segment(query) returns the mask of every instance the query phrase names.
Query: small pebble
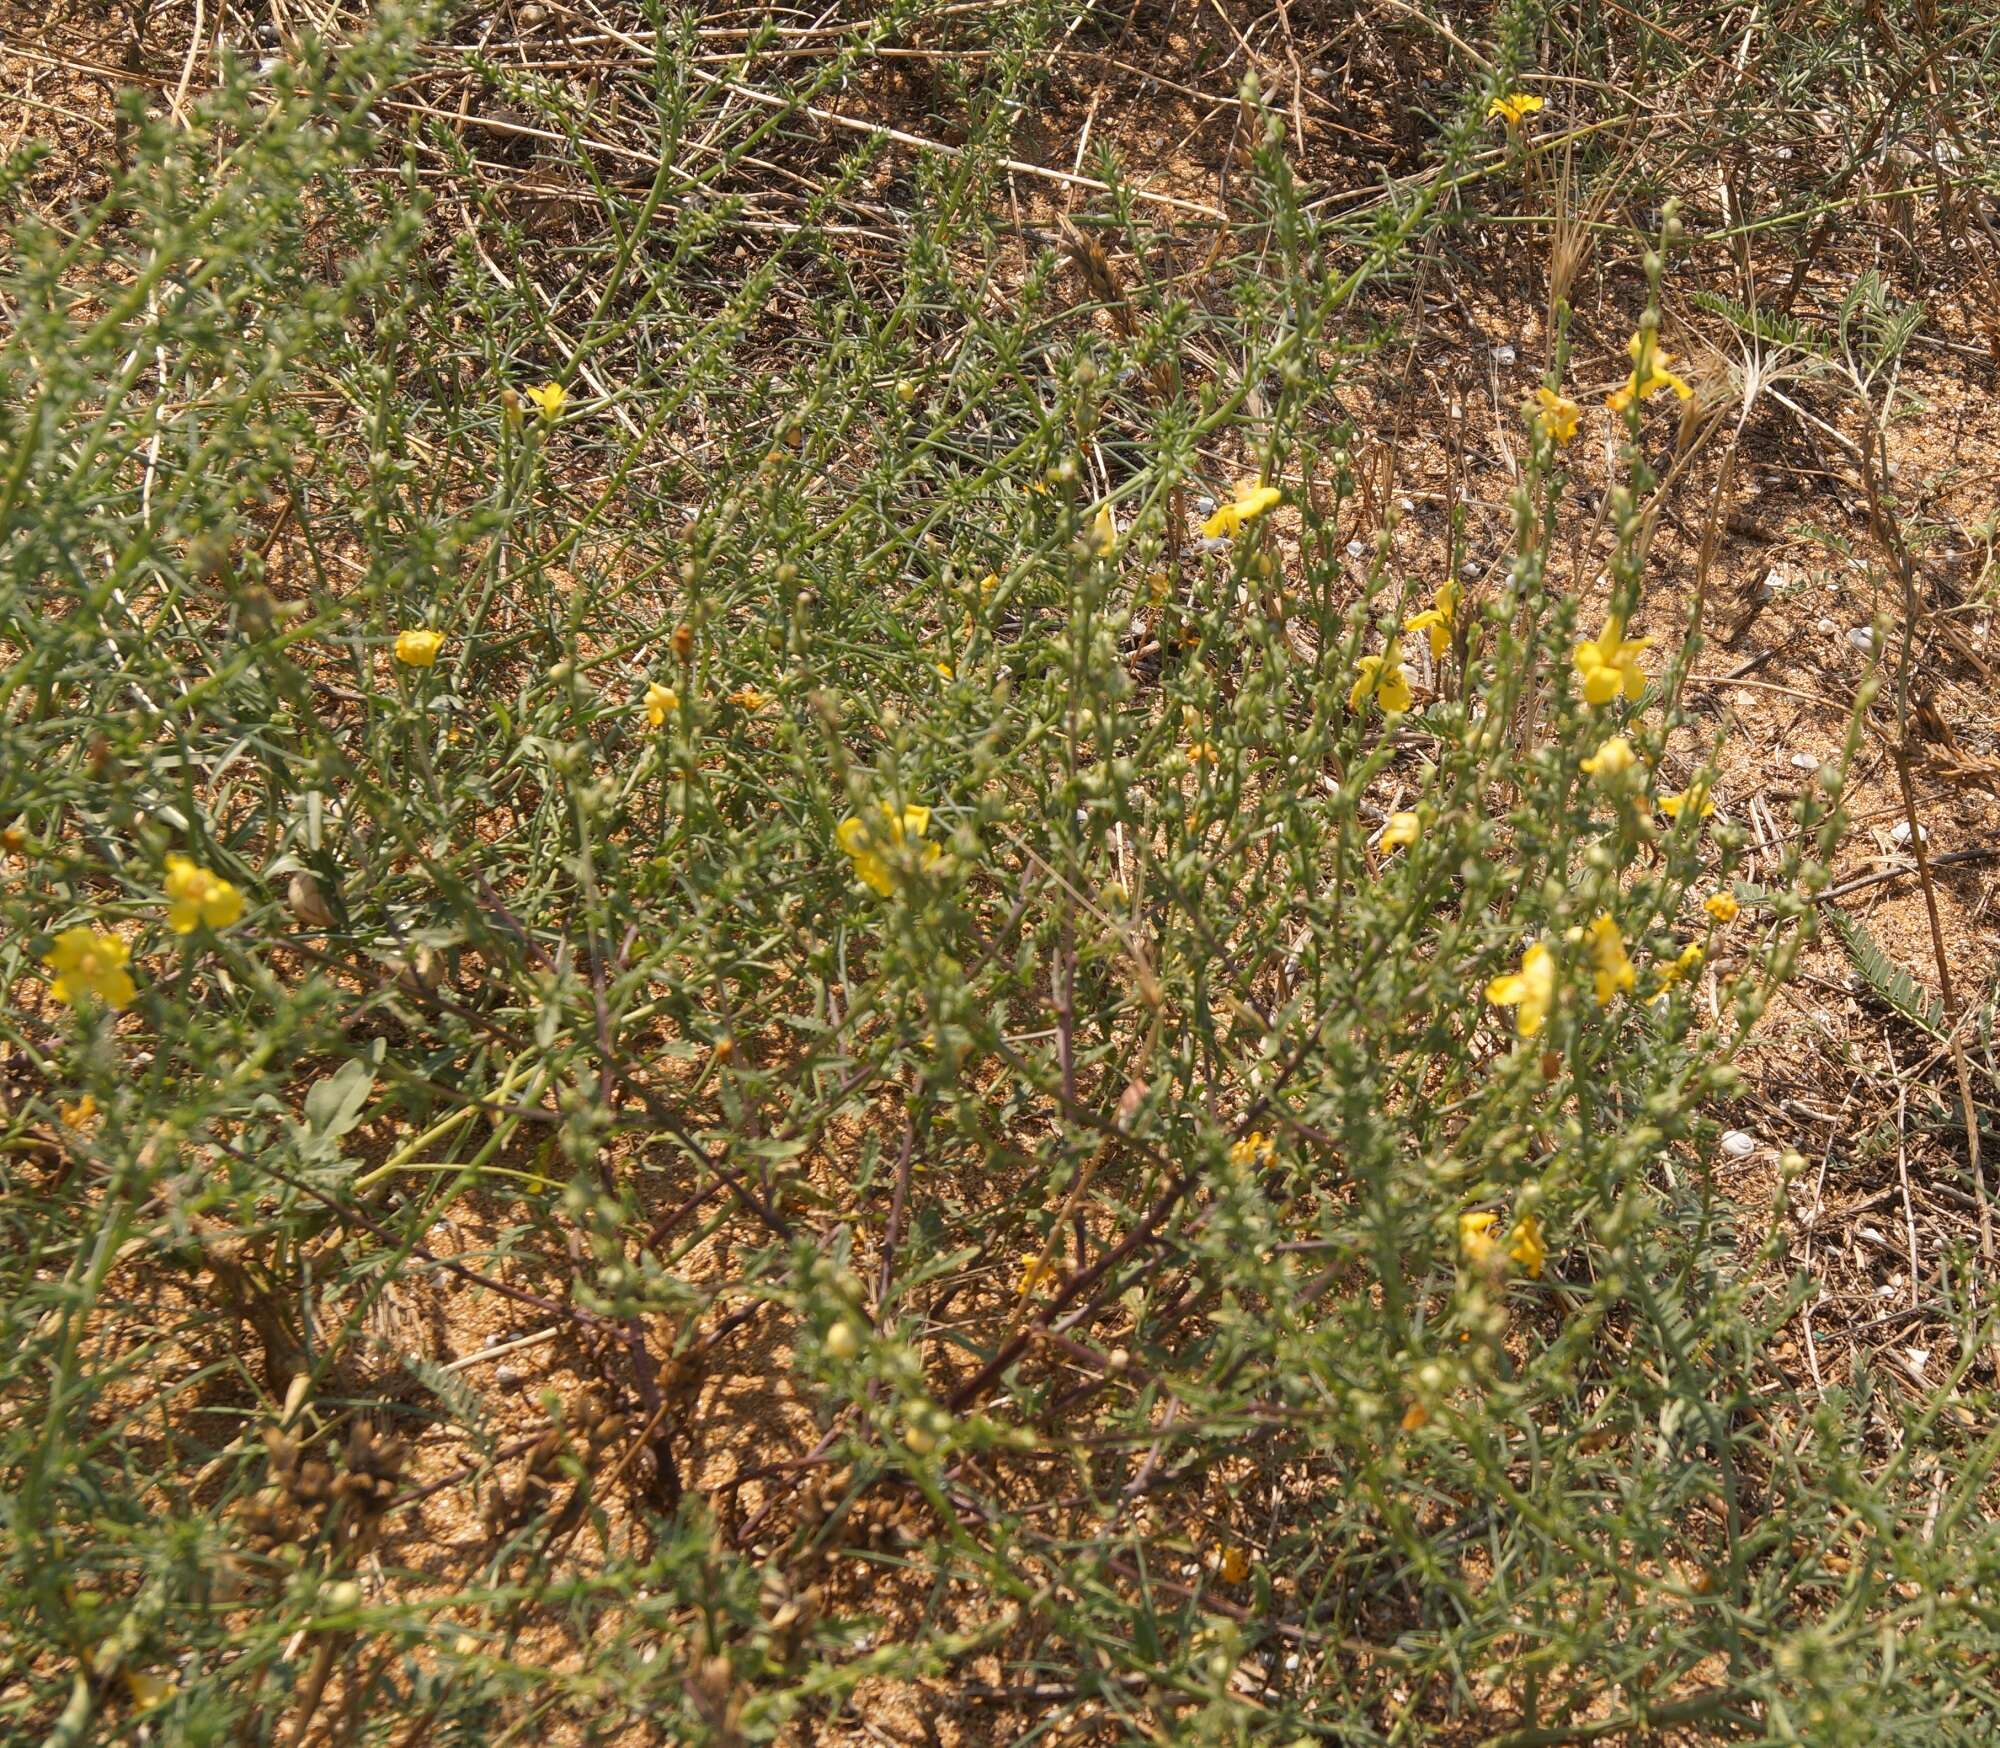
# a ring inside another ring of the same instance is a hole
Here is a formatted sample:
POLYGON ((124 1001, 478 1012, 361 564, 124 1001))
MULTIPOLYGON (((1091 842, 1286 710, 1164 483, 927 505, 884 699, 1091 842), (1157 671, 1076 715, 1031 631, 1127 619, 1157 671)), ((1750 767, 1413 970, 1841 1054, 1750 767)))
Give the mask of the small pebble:
MULTIPOLYGON (((1898 821, 1892 828, 1889 835, 1893 843, 1899 846, 1906 846, 1911 842, 1912 830, 1910 822, 1906 819, 1898 821)), ((1928 845, 1929 839, 1928 831, 1919 827, 1920 841, 1928 845)))
POLYGON ((1357 538, 1349 541, 1345 549, 1348 556, 1359 559, 1366 556, 1368 551, 1367 543, 1357 538))
POLYGON ((519 1388, 524 1380, 524 1376, 520 1369, 509 1363, 503 1363, 494 1370, 493 1378, 497 1388, 510 1391, 519 1388))
POLYGON ((1496 364, 1504 368, 1513 366, 1517 360, 1517 351, 1511 344, 1502 344, 1494 348, 1494 357, 1496 364))
POLYGON ((1818 768, 1819 761, 1811 754, 1800 752, 1792 755, 1790 762, 1793 767, 1802 771, 1812 771, 1818 768))

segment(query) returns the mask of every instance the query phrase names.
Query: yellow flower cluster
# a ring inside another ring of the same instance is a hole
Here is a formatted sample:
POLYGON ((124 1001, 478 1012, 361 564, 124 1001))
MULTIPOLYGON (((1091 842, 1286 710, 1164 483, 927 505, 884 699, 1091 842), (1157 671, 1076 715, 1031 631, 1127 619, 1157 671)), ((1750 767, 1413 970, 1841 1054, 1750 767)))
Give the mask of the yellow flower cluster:
POLYGON ((1235 538, 1248 526, 1256 522, 1282 501, 1282 494, 1278 489, 1267 484, 1259 484, 1240 491, 1235 501, 1218 507, 1202 524, 1202 533, 1208 538, 1235 538))
POLYGON ((427 668, 434 664, 443 641, 442 633, 430 629, 417 628, 400 631, 395 642, 395 655, 399 661, 409 666, 427 668))
POLYGON ((1512 1260, 1531 1277, 1540 1277, 1547 1257, 1541 1222, 1534 1214, 1524 1215, 1503 1238, 1499 1231, 1499 1216, 1489 1211, 1461 1213, 1458 1224, 1460 1249, 1468 1265, 1478 1270, 1497 1270, 1503 1257, 1512 1260))
POLYGON ((173 933, 185 935, 204 925, 214 930, 228 927, 240 918, 244 909, 243 894, 230 882, 198 866, 185 856, 170 854, 166 859, 165 893, 169 901, 167 923, 173 933))
POLYGON ((1579 404, 1544 385, 1535 390, 1533 418, 1538 427, 1560 448, 1575 437, 1582 410, 1579 404))
POLYGON ((80 1008, 87 999, 98 999, 114 1010, 122 1010, 136 997, 136 986, 126 967, 130 952, 128 943, 115 933, 75 925, 57 935, 41 963, 51 974, 50 993, 57 1001, 80 1008))
POLYGON ((880 821, 865 815, 850 816, 839 824, 834 835, 841 849, 851 858, 856 877, 882 897, 893 893, 899 866, 906 867, 915 851, 917 866, 927 871, 935 867, 944 854, 939 846, 927 843, 916 849, 929 830, 930 808, 908 804, 899 811, 887 802, 879 803, 880 821))
POLYGON ((1636 657, 1652 644, 1652 639, 1625 639, 1623 618, 1615 614, 1608 617, 1598 639, 1577 644, 1572 661, 1582 681, 1586 701, 1596 707, 1612 702, 1622 692, 1627 701, 1635 701, 1643 695, 1647 678, 1636 657))
POLYGON ((1606 912, 1593 920, 1585 935, 1592 961, 1595 999, 1600 1007, 1608 1006, 1619 992, 1634 989, 1636 982, 1636 972, 1627 954, 1624 942, 1615 920, 1606 912))
POLYGON ((1490 100, 1487 112, 1487 120, 1502 119, 1510 130, 1516 128, 1529 116, 1539 112, 1544 108, 1544 100, 1537 95, 1515 91, 1490 100))
MULTIPOLYGON (((1558 994, 1558 966, 1549 945, 1538 940, 1525 947, 1518 970, 1489 980, 1485 994, 1491 1005, 1515 1008, 1516 1034, 1525 1041, 1542 1033, 1558 994)), ((1616 920, 1607 912, 1599 914, 1586 929, 1571 930, 1569 940, 1586 948, 1591 968, 1594 997, 1599 1006, 1609 1006, 1619 993, 1633 991, 1638 978, 1616 920)))
POLYGON ((1670 818, 1677 819, 1686 808, 1693 807, 1696 818, 1707 818, 1715 812, 1715 804, 1709 796, 1705 781, 1698 779, 1681 792, 1659 796, 1659 808, 1670 818))
POLYGON ((1349 710, 1360 712, 1371 697, 1388 713, 1408 712, 1414 699, 1398 648, 1387 655, 1361 656, 1358 665, 1358 678, 1349 695, 1349 710))
POLYGON ((1616 779, 1632 768, 1637 761, 1637 756, 1627 739, 1620 736, 1609 739, 1600 745, 1596 751, 1580 762, 1580 769, 1587 774, 1600 779, 1616 779))
POLYGON ((649 682, 641 702, 641 706, 651 727, 658 729, 664 727, 670 718, 679 708, 678 694, 671 688, 657 682, 649 682))
POLYGON ((1403 630, 1407 633, 1421 630, 1427 632, 1432 661, 1440 660, 1451 645, 1459 588, 1455 581, 1447 581, 1433 593, 1433 606, 1414 615, 1404 622, 1403 630))
POLYGON ((1643 329, 1629 339, 1627 350, 1633 366, 1626 384, 1607 397, 1606 405, 1614 412, 1623 412, 1636 401, 1643 403, 1663 388, 1671 389, 1682 402, 1690 399, 1694 391, 1687 382, 1666 368, 1672 355, 1659 348, 1657 334, 1650 329, 1643 329))
POLYGON ((1108 558, 1115 552, 1117 544, 1117 529, 1111 508, 1108 502, 1098 508, 1093 518, 1089 535, 1089 546, 1097 556, 1108 558))
POLYGON ((1019 1296, 1026 1299, 1043 1286, 1056 1284, 1060 1279, 1060 1273, 1053 1263, 1036 1253, 1027 1252, 1022 1255, 1022 1267, 1017 1290, 1019 1296))
POLYGON ((1419 814, 1412 811, 1399 811, 1391 814, 1377 844, 1384 855, 1415 844, 1421 836, 1422 822, 1419 814))
POLYGON ((1541 1033, 1553 1005, 1556 989, 1556 968, 1554 958, 1546 944, 1536 940, 1524 949, 1518 971, 1494 978, 1487 984, 1486 997, 1491 1004, 1516 1008, 1517 1035, 1526 1040, 1541 1033))
POLYGON ((550 381, 525 391, 525 398, 536 406, 544 420, 552 422, 559 418, 567 404, 568 398, 567 392, 559 382, 550 381))
POLYGON ((1662 999, 1676 984, 1697 972, 1705 959, 1705 950, 1700 943, 1690 942, 1675 959, 1654 967, 1659 980, 1654 1000, 1662 999))
POLYGON ((1228 1157, 1230 1164, 1238 1169, 1269 1168, 1276 1160, 1276 1145, 1274 1140, 1264 1132, 1253 1130, 1230 1146, 1228 1157))

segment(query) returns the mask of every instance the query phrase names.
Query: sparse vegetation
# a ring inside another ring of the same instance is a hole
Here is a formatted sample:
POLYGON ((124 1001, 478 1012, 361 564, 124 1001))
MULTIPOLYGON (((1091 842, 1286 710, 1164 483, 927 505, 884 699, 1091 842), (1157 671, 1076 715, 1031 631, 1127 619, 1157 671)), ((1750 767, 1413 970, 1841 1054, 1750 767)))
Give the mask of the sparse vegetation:
POLYGON ((812 14, 506 5, 119 16, 126 72, 59 17, 7 62, 137 90, 34 107, 0 170, 0 1307, 0 1736, 53 1743, 981 1742, 1978 1744, 2000 1729, 1990 1166, 1997 1070, 1978 843, 1933 843, 1941 791, 1979 819, 1993 733, 1937 703, 1988 670, 1994 481, 1958 460, 1914 486, 1903 433, 1945 416, 1912 355, 1932 338, 1967 405, 1991 394, 1997 24, 1980 8, 1610 6, 902 4, 812 14), (1836 1147, 1881 1166, 1897 1353, 1830 1305, 1820 1241, 1836 1147), (1804 458, 1780 563, 1737 556, 1778 454, 1804 458), (1730 687, 1817 734, 1773 783, 1730 687), (1853 1031, 1803 1001, 1852 958, 1853 1031), (1895 888, 1914 907, 1890 935, 1840 901, 1895 888), (1769 655, 1714 663, 1781 618, 1769 655))

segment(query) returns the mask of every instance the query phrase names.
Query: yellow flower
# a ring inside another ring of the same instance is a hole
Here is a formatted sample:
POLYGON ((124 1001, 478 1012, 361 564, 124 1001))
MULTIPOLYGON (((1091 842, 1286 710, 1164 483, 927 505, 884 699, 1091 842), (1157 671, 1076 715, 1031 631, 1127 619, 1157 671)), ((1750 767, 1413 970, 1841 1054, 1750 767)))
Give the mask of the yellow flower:
POLYGON ((1502 118, 1510 128, 1517 127, 1526 117, 1542 110, 1545 101, 1540 97, 1529 93, 1511 92, 1504 96, 1492 99, 1489 103, 1486 119, 1502 118))
POLYGON ((1461 1252, 1469 1264, 1476 1268, 1484 1268, 1494 1260, 1497 1253, 1496 1227, 1498 1216, 1489 1211, 1461 1213, 1458 1220, 1458 1233, 1461 1252))
POLYGON ((169 901, 168 926, 174 933, 184 935, 193 932, 202 923, 213 929, 225 928, 239 919, 245 909, 242 894, 231 882, 199 867, 184 855, 170 854, 166 859, 165 893, 169 901))
POLYGON ((1217 1568, 1220 1577, 1225 1583, 1234 1584, 1242 1583, 1250 1576, 1251 1564, 1243 1549, 1233 1546, 1226 1546, 1218 1551, 1217 1568))
POLYGON ((1412 694, 1399 650, 1384 656, 1362 656, 1359 661, 1359 678, 1350 693, 1350 710, 1360 711, 1371 694, 1386 712, 1407 712, 1412 705, 1412 694))
POLYGON ((443 641, 442 633, 429 629, 409 629, 399 633, 395 642, 395 655, 400 662, 415 667, 427 668, 434 664, 443 641))
POLYGON ((1507 1254, 1532 1278, 1540 1278, 1546 1256, 1541 1223, 1535 1215, 1529 1214, 1522 1217, 1513 1229, 1507 1254))
POLYGON ((56 1000, 78 1008, 86 998, 96 998, 114 1009, 124 1009, 136 996, 136 987, 126 968, 130 948, 124 939, 114 933, 76 925, 59 933, 41 963, 52 975, 49 991, 56 1000))
POLYGON ((766 706, 770 701, 769 695, 753 686, 746 686, 730 692, 727 696, 729 701, 748 713, 755 714, 766 706))
POLYGON ((1186 755, 1192 764, 1218 764, 1218 754, 1214 744, 1203 739, 1190 742, 1186 750, 1186 755))
POLYGON ((1059 1279, 1059 1272, 1053 1263, 1033 1253, 1025 1253, 1023 1257, 1018 1292, 1021 1297, 1025 1298, 1044 1285, 1053 1283, 1059 1279))
POLYGON ((1593 962, 1595 998, 1600 1006, 1608 1006, 1618 991, 1630 991, 1636 984, 1636 972, 1627 954, 1622 936, 1615 921, 1607 912, 1593 920, 1587 933, 1587 941, 1593 962))
POLYGON ((1697 818, 1707 818, 1715 812, 1715 804, 1709 796, 1705 780, 1697 780, 1681 792, 1659 796, 1658 806, 1668 817, 1677 819, 1685 807, 1693 804, 1697 818))
POLYGON ((1434 592, 1432 607, 1416 614, 1404 622, 1403 630, 1407 633, 1422 630, 1427 631, 1431 655, 1434 661, 1440 660, 1450 646, 1459 592, 1457 582, 1447 581, 1434 592))
POLYGON ((1535 422, 1556 445, 1563 446, 1575 437, 1582 409, 1579 404, 1544 385, 1535 390, 1535 422))
POLYGON ((656 729, 664 727, 668 720, 679 708, 678 695, 673 689, 656 682, 648 682, 642 703, 649 725, 656 729))
MULTIPOLYGON (((886 855, 906 856, 905 847, 924 837, 929 829, 930 809, 910 804, 898 812, 888 802, 880 803, 881 825, 861 816, 851 816, 838 824, 835 835, 840 848, 852 858, 856 877, 880 895, 887 896, 894 891, 894 874, 886 855)), ((926 871, 940 861, 942 852, 937 845, 925 845, 919 863, 926 871)))
POLYGON ((1108 557, 1114 552, 1117 542, 1117 530, 1110 505, 1106 504, 1099 507, 1093 518, 1089 539, 1092 550, 1099 556, 1108 557))
POLYGON ((1674 960, 1655 967, 1659 980, 1655 1000, 1663 1000, 1670 989, 1700 968, 1704 958, 1704 949, 1700 943, 1690 942, 1674 960))
POLYGON ((1629 742, 1623 737, 1614 737, 1601 744, 1596 752, 1581 761, 1581 770, 1594 777, 1614 779, 1633 767, 1636 762, 1636 755, 1629 742))
POLYGON ((1230 1164, 1240 1169, 1256 1167, 1268 1167, 1274 1163, 1276 1156, 1276 1145, 1273 1139, 1261 1131, 1252 1131, 1230 1146, 1228 1157, 1230 1164))
POLYGON ((1536 940, 1524 950, 1519 971, 1490 980, 1486 989, 1486 1000, 1495 1005, 1516 1007, 1517 1034, 1523 1039, 1535 1037, 1543 1028, 1555 997, 1555 961, 1547 946, 1536 940))
POLYGON ((1220 506, 1203 522, 1202 531, 1206 538, 1234 538, 1246 527, 1258 520, 1282 501, 1282 494, 1278 489, 1267 484, 1260 484, 1241 492, 1235 501, 1220 506))
POLYGON ((1659 348, 1657 335, 1649 330, 1643 330, 1628 341, 1628 354, 1633 362, 1633 369, 1627 383, 1607 398, 1606 405, 1616 412, 1623 412, 1636 400, 1643 402, 1663 388, 1670 388, 1683 401, 1690 399, 1694 391, 1682 378, 1666 368, 1672 355, 1659 348))
POLYGON ((933 664, 935 673, 942 679, 948 682, 955 678, 955 668, 951 663, 940 661, 933 664))
POLYGON ((1704 900, 1703 908, 1718 925, 1728 925, 1736 919, 1740 912, 1740 904, 1733 894, 1727 891, 1718 891, 1704 900))
POLYGON ((171 1678, 142 1671, 120 1670, 121 1679, 134 1705, 144 1711, 165 1702, 177 1692, 177 1683, 171 1678))
POLYGON ((59 1120, 64 1127, 73 1131, 81 1132, 94 1123, 98 1109, 94 1096, 86 1091, 79 1100, 73 1103, 65 1102, 58 1105, 59 1120))
POLYGON ((1385 855, 1393 851, 1417 843, 1422 829, 1420 816, 1415 812, 1401 811, 1392 813, 1387 824, 1378 841, 1378 846, 1385 855))
POLYGON ((1623 638, 1624 621, 1617 615, 1610 615, 1598 639, 1577 644, 1572 660, 1582 680, 1585 698, 1593 707, 1609 703, 1622 692, 1627 699, 1636 701, 1645 691, 1646 677, 1636 657, 1653 643, 1651 638, 1631 640, 1623 638))
POLYGON ((535 404, 544 420, 552 422, 558 418, 566 406, 568 398, 566 391, 560 383, 551 381, 525 391, 525 398, 535 404))

